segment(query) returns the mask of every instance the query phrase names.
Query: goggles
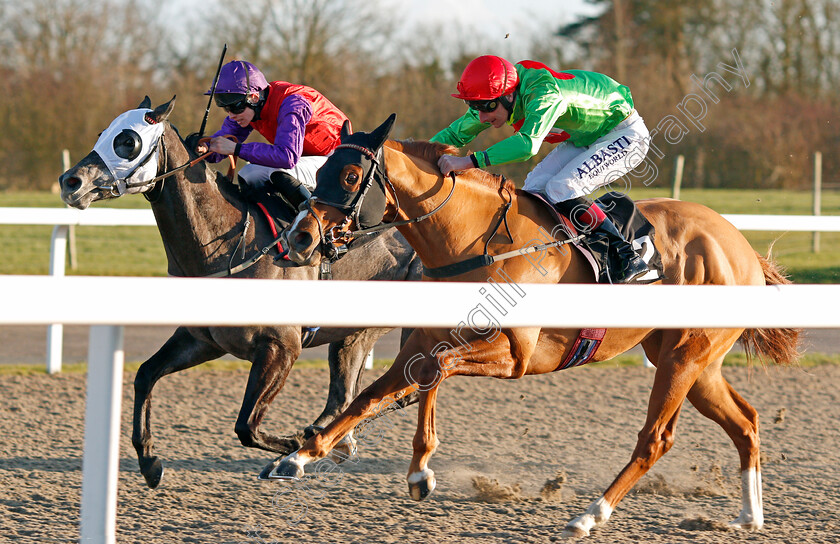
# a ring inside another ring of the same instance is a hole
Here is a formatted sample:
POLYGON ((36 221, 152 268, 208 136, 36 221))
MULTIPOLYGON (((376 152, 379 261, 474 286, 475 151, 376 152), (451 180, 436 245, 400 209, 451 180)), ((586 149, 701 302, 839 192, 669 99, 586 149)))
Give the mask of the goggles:
POLYGON ((244 99, 236 103, 229 105, 223 106, 223 109, 227 112, 233 114, 240 114, 250 105, 246 99, 244 99))
POLYGON ((251 105, 247 100, 246 95, 235 93, 219 93, 214 96, 217 106, 229 113, 236 114, 242 113, 247 107, 251 105))
POLYGON ((496 110, 499 104, 500 103, 498 99, 493 99, 489 100, 464 100, 470 108, 479 111, 479 112, 490 113, 496 110))

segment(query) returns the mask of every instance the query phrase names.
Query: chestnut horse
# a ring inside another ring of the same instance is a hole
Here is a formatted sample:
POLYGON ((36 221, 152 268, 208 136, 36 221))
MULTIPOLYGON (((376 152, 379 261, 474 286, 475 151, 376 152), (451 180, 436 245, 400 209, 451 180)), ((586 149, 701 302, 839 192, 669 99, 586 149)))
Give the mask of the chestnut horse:
MULTIPOLYGON (((324 234, 336 238, 353 235, 355 211, 374 195, 385 202, 382 216, 400 229, 428 270, 482 256, 486 244, 521 249, 555 226, 552 215, 543 203, 517 190, 508 180, 473 168, 452 178, 442 177, 436 165, 441 154, 455 152, 454 148, 425 142, 385 142, 395 116, 371 133, 342 134, 342 144, 318 173, 318 186, 306 210, 301 210, 288 234, 291 258, 302 262, 313 256, 324 234), (492 229, 509 201, 508 232, 492 229)), ((629 462, 601 496, 582 515, 567 523, 564 536, 587 536, 592 528, 606 522, 622 498, 674 443, 676 421, 686 398, 704 415, 720 425, 735 444, 740 457, 742 510, 731 526, 758 530, 763 524, 757 412, 725 380, 720 372, 724 356, 740 338, 750 353, 786 364, 798 358, 799 329, 609 329, 593 360, 605 361, 640 344, 656 369, 645 422, 629 462)), ((292 454, 276 461, 270 477, 281 479, 302 477, 305 464, 325 456, 346 434, 385 403, 391 403, 417 388, 420 392, 418 426, 413 443, 414 453, 407 478, 411 498, 424 499, 436 486, 428 462, 438 443, 435 430, 435 403, 439 384, 451 375, 486 376, 509 379, 556 371, 580 331, 533 328, 502 329, 492 341, 472 330, 420 329, 415 330, 389 370, 358 396, 344 413, 292 454)), ((656 229, 655 244, 662 256, 666 284, 763 285, 789 283, 770 262, 756 253, 738 230, 710 208, 693 203, 662 198, 638 201, 638 208, 656 229)), ((578 250, 551 248, 536 268, 526 257, 512 258, 459 274, 456 281, 483 281, 502 273, 516 283, 592 283, 594 273, 578 250)))

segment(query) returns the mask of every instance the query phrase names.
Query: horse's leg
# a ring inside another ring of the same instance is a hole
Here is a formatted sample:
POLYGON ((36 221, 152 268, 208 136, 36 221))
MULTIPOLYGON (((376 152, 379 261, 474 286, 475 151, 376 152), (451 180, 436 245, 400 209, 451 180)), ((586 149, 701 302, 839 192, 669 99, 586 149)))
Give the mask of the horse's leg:
POLYGON ((410 496, 415 500, 423 500, 434 490, 436 483, 434 473, 428 466, 428 461, 440 443, 436 435, 435 422, 436 412, 435 408, 438 389, 443 380, 452 375, 485 376, 505 379, 518 378, 525 374, 539 334, 539 329, 520 330, 515 331, 505 330, 490 344, 480 340, 472 345, 470 350, 462 354, 458 351, 438 354, 439 361, 429 357, 425 358, 417 372, 412 372, 410 376, 420 384, 431 384, 431 387, 423 387, 420 393, 417 430, 413 442, 413 455, 407 478, 410 496))
POLYGON ((260 430, 259 427, 271 403, 282 388, 293 364, 301 353, 300 336, 297 328, 289 327, 282 329, 281 338, 256 338, 254 344, 253 358, 245 393, 235 426, 235 432, 244 446, 257 448, 279 453, 287 453, 296 449, 300 443, 298 436, 282 437, 272 436, 260 430))
POLYGON ((163 474, 163 465, 159 458, 153 454, 153 440, 151 434, 151 406, 152 390, 157 381, 166 375, 183 370, 222 356, 225 351, 196 339, 183 327, 179 327, 174 333, 156 353, 141 365, 137 372, 134 382, 135 393, 132 440, 133 445, 137 453, 140 468, 148 486, 153 489, 158 486, 163 474))
POLYGON ((408 377, 411 373, 407 370, 412 354, 429 352, 423 347, 430 342, 426 335, 418 329, 411 336, 391 367, 352 401, 346 410, 340 414, 322 431, 308 439, 299 450, 285 457, 278 458, 264 468, 260 475, 260 479, 269 478, 291 479, 303 477, 304 467, 307 463, 325 456, 349 433, 364 419, 377 417, 380 410, 389 408, 406 394, 416 390, 416 386, 408 377))
MULTIPOLYGON (((395 407, 393 409, 403 408, 416 403, 419 402, 419 391, 415 390, 405 395, 398 400, 395 407)), ((404 347, 414 330, 414 328, 402 328, 400 335, 400 351, 404 347)), ((416 279, 419 279, 419 273, 418 275, 416 279)))
POLYGON ((760 448, 758 415, 755 409, 744 400, 721 375, 722 357, 707 368, 688 393, 688 400, 696 407, 699 412, 720 425, 731 439, 739 452, 742 489, 742 509, 738 518, 731 522, 729 526, 751 530, 759 530, 763 525, 763 513, 760 465, 760 448))
POLYGON ((435 489, 436 483, 433 471, 428 468, 428 461, 440 443, 436 436, 435 423, 435 408, 438 386, 434 386, 431 390, 420 392, 419 399, 418 426, 413 442, 414 451, 407 478, 410 495, 412 499, 419 501, 424 499, 435 489))
POLYGON ((346 408, 359 392, 365 359, 377 341, 388 329, 364 329, 348 336, 341 340, 330 343, 328 352, 330 375, 330 380, 328 396, 325 408, 312 425, 317 428, 314 432, 307 432, 304 438, 308 438, 331 421, 346 408))
MULTIPOLYGON (((388 329, 371 328, 361 330, 338 341, 329 344, 329 358, 330 380, 328 396, 325 408, 315 421, 303 431, 303 440, 307 439, 320 431, 350 404, 360 390, 365 360, 377 341, 388 329)), ((335 463, 340 463, 355 453, 357 444, 350 432, 335 448, 342 454, 334 457, 335 463)))
POLYGON ((652 364, 656 367, 658 362, 660 353, 661 352, 662 338, 663 331, 655 331, 640 343, 648 360, 652 364))
POLYGON ((421 330, 416 330, 401 351, 391 368, 356 398, 345 412, 340 415, 322 432, 308 440, 300 450, 264 469, 263 476, 271 472, 271 477, 285 479, 302 478, 306 464, 327 454, 343 436, 352 430, 358 422, 367 417, 378 415, 383 406, 394 403, 405 393, 418 389, 422 391, 417 431, 414 441, 414 453, 409 474, 409 486, 412 497, 419 499, 425 498, 434 486, 434 475, 427 467, 427 461, 438 444, 434 429, 434 410, 437 388, 445 377, 455 374, 504 378, 518 378, 524 375, 539 335, 539 328, 532 329, 503 330, 491 344, 478 340, 467 353, 446 352, 432 356, 428 355, 435 342, 421 330))
POLYGON ((673 445, 676 425, 680 409, 690 389, 711 361, 723 356, 735 340, 727 331, 701 329, 663 331, 652 390, 650 397, 646 422, 640 433, 630 461, 619 474, 602 496, 591 505, 584 514, 569 522, 562 534, 567 537, 587 536, 592 528, 606 522, 620 501, 638 481, 673 445))

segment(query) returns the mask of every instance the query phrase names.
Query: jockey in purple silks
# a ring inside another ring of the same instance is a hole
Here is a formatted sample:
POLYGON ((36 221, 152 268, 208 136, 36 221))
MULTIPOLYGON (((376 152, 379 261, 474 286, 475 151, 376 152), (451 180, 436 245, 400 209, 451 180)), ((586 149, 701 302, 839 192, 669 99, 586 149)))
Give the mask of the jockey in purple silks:
POLYGON ((586 195, 600 187, 612 183, 641 163, 648 152, 651 138, 643 120, 636 112, 629 88, 602 74, 579 70, 557 72, 538 62, 522 61, 514 65, 501 57, 487 55, 475 59, 467 65, 457 85, 458 93, 451 96, 465 100, 469 108, 464 115, 432 137, 431 141, 463 148, 485 129, 511 125, 515 134, 483 150, 464 157, 443 155, 438 164, 442 173, 527 160, 537 154, 543 142, 559 144, 525 177, 524 190, 545 195, 560 213, 572 220, 579 231, 603 234, 621 261, 615 282, 626 283, 648 271, 648 267, 600 207, 586 195))
MULTIPOLYGON (((209 150, 214 152, 207 160, 211 162, 219 162, 227 155, 235 155, 248 162, 238 173, 249 191, 261 191, 282 190, 277 183, 293 184, 295 190, 300 190, 300 184, 311 190, 315 188, 315 173, 340 141, 340 130, 347 116, 319 92, 310 87, 281 81, 268 82, 263 74, 251 63, 244 61, 233 61, 224 65, 220 72, 214 95, 215 103, 229 113, 220 130, 214 134, 209 142, 209 150), (243 143, 255 128, 270 143, 258 142, 243 143), (237 142, 224 137, 233 135, 237 142)), ((208 149, 207 144, 198 144, 197 153, 205 153, 208 149)))

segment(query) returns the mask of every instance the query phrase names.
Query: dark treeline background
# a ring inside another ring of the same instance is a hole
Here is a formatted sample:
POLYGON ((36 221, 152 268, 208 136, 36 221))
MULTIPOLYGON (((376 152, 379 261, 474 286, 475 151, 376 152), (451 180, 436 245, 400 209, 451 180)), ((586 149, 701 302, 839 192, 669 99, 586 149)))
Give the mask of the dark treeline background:
MULTIPOLYGON (((428 139, 464 111, 464 103, 449 97, 466 62, 483 53, 501 54, 513 62, 526 58, 541 61, 557 69, 580 68, 601 71, 628 85, 649 128, 661 127, 654 141, 660 153, 648 155, 659 171, 655 186, 668 185, 676 155, 686 156, 685 187, 805 188, 811 184, 813 152, 823 151, 824 183, 840 185, 836 149, 840 141, 840 27, 840 0, 696 0, 689 2, 654 0, 588 0, 601 14, 582 20, 545 21, 552 29, 543 33, 518 26, 498 37, 454 25, 406 23, 395 0, 251 0, 247 2, 131 0, 0 0, 0 189, 44 189, 52 186, 61 170, 61 149, 68 148, 74 162, 90 151, 98 135, 118 113, 137 106, 147 93, 155 106, 178 94, 173 120, 183 135, 198 130, 208 100, 202 93, 209 88, 223 43, 229 44, 227 60, 244 59, 256 63, 270 80, 283 80, 315 86, 348 114, 357 130, 371 130, 394 111, 399 115, 394 138, 428 139), (736 69, 734 49, 743 64, 747 79, 722 68, 720 62, 736 69), (715 71, 730 88, 711 78, 706 93, 696 83, 715 71)), ((495 169, 521 183, 534 161, 495 169)), ((509 134, 509 130, 486 131, 473 145, 477 150, 509 134)), ((215 131, 224 115, 213 106, 207 132, 215 131)), ((538 15, 540 2, 533 2, 532 12, 538 15)))

